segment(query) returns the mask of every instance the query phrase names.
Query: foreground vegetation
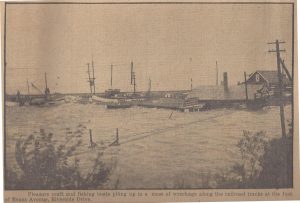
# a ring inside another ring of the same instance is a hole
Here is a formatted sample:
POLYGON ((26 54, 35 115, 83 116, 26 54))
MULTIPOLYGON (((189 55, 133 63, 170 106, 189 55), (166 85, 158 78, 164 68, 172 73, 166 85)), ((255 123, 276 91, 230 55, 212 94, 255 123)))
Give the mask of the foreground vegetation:
MULTIPOLYGON (((109 175, 112 169, 108 167, 100 160, 103 154, 99 152, 88 174, 81 174, 79 168, 80 160, 73 155, 76 150, 81 144, 80 140, 70 146, 65 143, 57 146, 53 140, 53 133, 47 133, 42 129, 38 134, 19 139, 16 143, 15 150, 15 156, 18 167, 17 169, 10 168, 6 170, 5 176, 6 176, 5 184, 6 189, 84 189, 92 189, 101 188, 108 180, 109 175)), ((66 141, 70 144, 70 139, 66 141)))
POLYGON ((260 132, 252 133, 248 131, 243 131, 243 136, 236 146, 239 148, 241 159, 242 161, 233 165, 230 169, 225 172, 221 173, 215 175, 215 180, 217 184, 217 188, 288 188, 293 186, 293 141, 292 130, 290 130, 287 137, 276 138, 266 142, 266 137, 265 132, 260 132))

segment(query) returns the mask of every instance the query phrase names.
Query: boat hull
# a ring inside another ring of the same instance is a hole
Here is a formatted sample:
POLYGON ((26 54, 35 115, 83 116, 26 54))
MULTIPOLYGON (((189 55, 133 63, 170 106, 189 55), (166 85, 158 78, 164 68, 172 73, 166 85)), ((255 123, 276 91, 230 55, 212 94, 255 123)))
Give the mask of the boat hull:
POLYGON ((120 109, 129 108, 133 105, 129 104, 105 104, 105 108, 108 109, 120 109))

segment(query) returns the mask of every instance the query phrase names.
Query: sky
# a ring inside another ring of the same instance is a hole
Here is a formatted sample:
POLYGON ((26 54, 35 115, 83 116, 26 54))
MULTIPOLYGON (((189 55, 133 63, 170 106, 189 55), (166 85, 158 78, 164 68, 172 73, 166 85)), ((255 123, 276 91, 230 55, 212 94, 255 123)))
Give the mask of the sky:
MULTIPOLYGON (((276 70, 276 55, 267 51, 276 47, 266 43, 278 40, 287 42, 280 45, 287 51, 281 54, 287 67, 291 72, 292 56, 292 5, 286 4, 138 4, 19 4, 8 4, 7 8, 6 21, 6 62, 6 92, 12 95, 19 90, 23 93, 27 93, 27 80, 43 91, 44 87, 44 75, 47 71, 48 86, 52 92, 71 93, 80 93, 89 92, 87 64, 94 60, 96 92, 102 92, 109 88, 118 88, 122 91, 132 91, 133 87, 130 83, 130 63, 133 61, 138 91, 148 90, 148 80, 151 79, 152 90, 185 90, 190 88, 192 78, 194 87, 205 85, 216 85, 216 61, 218 61, 219 81, 222 81, 222 72, 228 72, 229 85, 236 85, 238 81, 243 81, 244 71, 249 74, 257 70, 276 70), (113 63, 113 85, 110 84, 110 67, 113 63)), ((30 94, 38 92, 30 87, 30 94)))

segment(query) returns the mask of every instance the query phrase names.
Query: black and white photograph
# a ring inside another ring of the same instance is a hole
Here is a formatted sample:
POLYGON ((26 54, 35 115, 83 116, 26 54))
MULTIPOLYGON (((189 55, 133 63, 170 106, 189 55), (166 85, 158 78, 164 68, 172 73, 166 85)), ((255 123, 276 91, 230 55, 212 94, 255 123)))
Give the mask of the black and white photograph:
MULTIPOLYGON (((297 66, 295 40, 295 12, 294 1, 266 2, 222 2, 6 2, 4 6, 5 15, 3 19, 4 39, 3 73, 4 171, 4 189, 8 191, 81 190, 143 190, 172 190, 175 196, 185 195, 189 190, 222 189, 295 189, 294 168, 295 146, 295 118, 298 114, 295 105, 296 70, 297 66)), ((66 197, 53 198, 48 201, 67 201, 66 197)))

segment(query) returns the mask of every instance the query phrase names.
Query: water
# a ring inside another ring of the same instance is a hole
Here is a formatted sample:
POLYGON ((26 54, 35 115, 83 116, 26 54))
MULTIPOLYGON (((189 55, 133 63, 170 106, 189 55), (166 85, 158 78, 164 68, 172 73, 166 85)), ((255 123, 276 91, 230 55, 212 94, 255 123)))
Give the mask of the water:
MULTIPOLYGON (((119 180, 118 188, 123 189, 163 188, 188 187, 201 187, 203 173, 212 173, 227 169, 240 159, 239 152, 235 145, 241 137, 243 130, 256 131, 265 131, 269 139, 279 137, 281 130, 280 126, 279 107, 269 107, 259 112, 240 110, 221 109, 202 112, 184 113, 175 111, 170 119, 171 110, 141 108, 137 107, 127 109, 109 110, 95 104, 73 104, 69 103, 51 107, 37 107, 33 106, 25 107, 6 107, 6 133, 7 167, 15 167, 16 163, 14 155, 15 142, 21 135, 29 135, 42 129, 53 133, 57 143, 64 143, 67 137, 73 137, 74 141, 81 139, 84 143, 76 150, 76 157, 80 159, 81 168, 83 172, 88 172, 98 151, 104 150, 103 160, 108 164, 115 166, 106 188, 113 188, 115 183, 119 180), (93 139, 98 145, 95 150, 89 149, 89 128, 93 133, 93 139), (116 128, 119 129, 120 146, 107 147, 114 141, 116 128)), ((286 120, 291 120, 291 106, 286 106, 285 111, 286 120)))

